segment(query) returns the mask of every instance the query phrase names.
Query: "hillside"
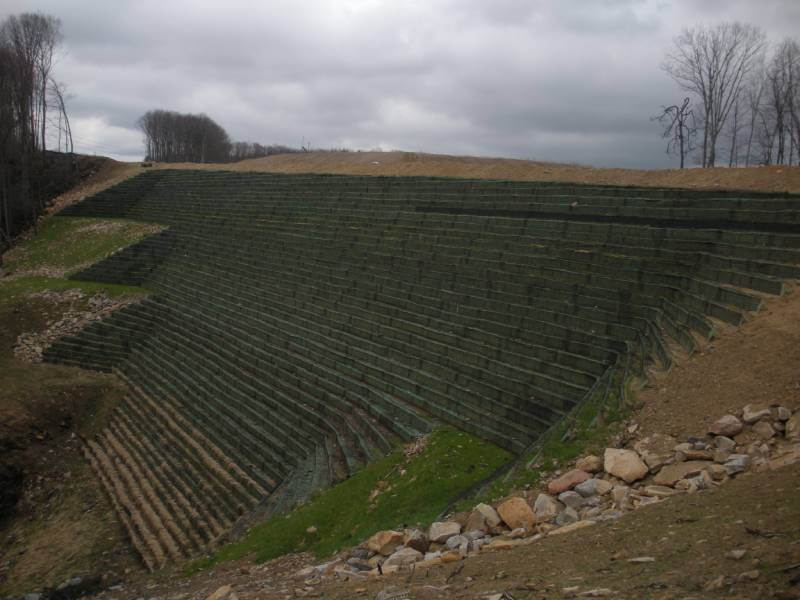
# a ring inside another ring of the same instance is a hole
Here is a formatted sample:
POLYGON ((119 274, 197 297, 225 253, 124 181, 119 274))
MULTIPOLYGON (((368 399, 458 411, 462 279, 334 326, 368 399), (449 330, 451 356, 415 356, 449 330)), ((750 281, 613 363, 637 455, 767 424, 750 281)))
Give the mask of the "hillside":
MULTIPOLYGON (((4 377, 34 401, 72 385, 74 412, 46 436, 56 444, 27 452, 33 464, 61 445, 81 483, 67 486, 55 506, 65 508, 92 479, 76 454, 83 449, 143 562, 164 575, 188 558, 211 554, 192 568, 243 555, 262 560, 287 551, 311 550, 320 558, 406 518, 425 526, 456 496, 513 456, 537 457, 543 433, 556 431, 562 442, 548 445, 532 471, 515 466, 489 500, 516 487, 535 488, 581 453, 663 432, 680 439, 703 434, 714 419, 750 404, 799 408, 797 304, 793 287, 800 274, 799 212, 794 197, 754 192, 795 190, 797 169, 646 173, 514 161, 386 153, 319 153, 182 169, 108 163, 95 179, 57 201, 62 210, 12 255, 0 292, 0 316, 10 324, 8 344, 45 363, 27 367, 11 356, 4 377), (299 505, 280 530, 252 526, 299 505), (373 497, 368 512, 341 497, 373 497), (33 297, 56 302, 45 318, 33 297), (405 471, 427 494, 394 478, 405 471), (751 192, 699 191, 748 187, 737 180, 747 178, 751 192), (620 182, 628 187, 600 187, 595 179, 620 182), (452 477, 449 487, 441 481, 441 461, 452 477), (401 448, 422 448, 404 459, 401 448), (82 414, 85 403, 101 416, 82 414), (433 173, 470 179, 436 179, 433 173), (105 385, 109 403, 96 394, 105 385), (685 189, 664 189, 677 180, 685 189)), ((525 553, 554 547, 553 574, 566 557, 606 537, 608 553, 624 557, 625 532, 645 532, 700 505, 704 512, 722 497, 732 517, 745 522, 763 486, 788 477, 767 504, 775 514, 757 527, 793 540, 792 519, 800 513, 792 497, 797 464, 773 473, 746 473, 724 488, 674 499, 613 524, 513 551, 523 555, 505 568, 508 555, 433 570, 412 596, 426 597, 425 586, 469 597, 523 585, 525 553), (481 581, 490 569, 504 571, 502 584, 481 581), (457 576, 471 578, 447 589, 457 576)), ((201 599, 229 578, 246 598, 261 571, 279 577, 278 587, 293 587, 286 574, 251 566, 236 574, 223 563, 212 580, 205 574, 187 583, 201 599)), ((793 552, 779 540, 753 550, 766 567, 753 597, 776 591, 793 552)), ((680 579, 671 572, 696 551, 690 547, 656 568, 663 597, 703 589, 705 570, 680 579)), ((349 597, 401 582, 396 578, 355 585, 328 584, 298 594, 349 597)), ((635 577, 613 586, 602 575, 588 580, 627 596, 655 583, 635 577)), ((117 533, 103 551, 98 539, 85 548, 85 556, 117 554, 130 565, 117 533)), ((24 479, 33 521, 53 470, 34 488, 24 479)), ((149 580, 134 570, 125 576, 125 596, 138 597, 149 580)), ((21 556, 31 549, 19 526, 6 543, 21 556)), ((21 432, 43 417, 28 414, 9 439, 24 448, 21 432)), ((16 591, 44 565, 14 571, 16 591)), ((24 414, 23 404, 5 392, 2 410, 24 414)), ((94 518, 112 515, 107 500, 94 498, 94 518)), ((738 533, 725 525, 713 533, 721 544, 738 533)), ((724 572, 727 563, 711 559, 703 568, 724 572)), ((703 528, 683 529, 688 538, 712 534, 703 528)), ((299 566, 310 558, 299 556, 274 563, 299 566)), ((45 521, 30 531, 41 539, 49 531, 45 521)), ((178 588, 168 583, 158 593, 173 594, 178 588)), ((14 557, 3 570, 28 560, 14 557)), ((80 526, 95 532, 97 520, 80 526)))

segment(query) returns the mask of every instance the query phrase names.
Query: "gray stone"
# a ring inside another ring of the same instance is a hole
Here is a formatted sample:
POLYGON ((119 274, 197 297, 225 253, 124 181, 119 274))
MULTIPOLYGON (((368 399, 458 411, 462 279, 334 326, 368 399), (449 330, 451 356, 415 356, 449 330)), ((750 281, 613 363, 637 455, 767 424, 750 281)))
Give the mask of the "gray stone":
POLYGON ((712 458, 715 463, 722 463, 726 462, 731 453, 730 450, 718 448, 713 451, 712 458))
POLYGON ((758 406, 750 404, 745 406, 743 409, 742 420, 748 424, 753 424, 762 419, 771 417, 771 412, 768 407, 758 406))
POLYGON ((775 436, 775 430, 769 422, 765 421, 759 421, 753 425, 753 431, 757 436, 763 440, 768 440, 775 436))
POLYGON ((405 547, 398 550, 386 559, 382 565, 383 568, 394 566, 406 566, 418 562, 423 559, 423 554, 412 548, 405 547))
POLYGON ((361 559, 366 560, 372 557, 375 553, 367 548, 363 547, 356 547, 351 550, 350 555, 353 558, 361 559))
POLYGON ((563 510, 564 506, 551 496, 540 492, 534 504, 534 512, 537 522, 545 522, 550 520, 559 514, 563 510))
POLYGON ((368 571, 372 569, 372 565, 368 561, 368 560, 350 557, 346 562, 347 565, 358 571, 368 571))
POLYGON ((456 550, 463 544, 468 544, 469 540, 466 536, 462 535, 456 535, 447 539, 445 545, 448 549, 452 550, 456 550))
POLYGON ((750 466, 750 456, 743 454, 733 454, 729 456, 727 461, 723 465, 728 475, 733 475, 744 471, 750 466))
POLYGON ((496 527, 501 523, 501 519, 499 515, 495 509, 491 506, 484 503, 479 503, 481 504, 476 505, 474 509, 477 512, 483 515, 488 526, 491 527, 496 527))
POLYGON ((574 508, 570 507, 566 507, 558 516, 556 519, 556 523, 561 526, 576 522, 580 520, 580 516, 574 508))
POLYGON ((785 423, 785 427, 784 434, 786 439, 791 440, 800 440, 800 411, 791 416, 785 423))
POLYGON ((476 540, 481 539, 486 536, 485 532, 478 530, 472 530, 465 533, 462 535, 465 537, 471 542, 476 540))
POLYGON ((653 483, 657 485, 674 486, 676 482, 680 480, 698 473, 713 463, 706 461, 689 461, 669 465, 661 469, 657 475, 653 479, 653 483))
POLYGON ((442 554, 441 551, 436 551, 434 552, 429 552, 425 553, 424 558, 425 561, 430 560, 441 557, 442 554))
POLYGON ((737 443, 732 439, 726 436, 716 436, 714 439, 714 443, 717 448, 723 450, 733 451, 737 443))
POLYGON ((592 478, 576 486, 574 490, 582 496, 586 498, 597 495, 598 496, 604 495, 610 492, 614 485, 604 479, 592 478))
POLYGON ((791 416, 791 411, 787 408, 782 406, 778 406, 776 410, 777 419, 781 421, 788 421, 791 416))
POLYGON ((613 487, 611 494, 613 501, 614 507, 620 510, 626 510, 631 508, 630 489, 628 486, 621 485, 613 487))
POLYGON ((570 490, 559 494, 558 499, 562 503, 567 506, 576 509, 581 507, 584 503, 584 499, 582 495, 574 491, 570 490))
POLYGON ((428 537, 430 542, 443 543, 452 536, 460 534, 461 530, 461 526, 458 522, 435 522, 429 527, 428 537))
POLYGON ((743 428, 743 424, 738 418, 733 415, 725 415, 712 424, 709 430, 711 434, 730 437, 734 436, 741 432, 743 428))

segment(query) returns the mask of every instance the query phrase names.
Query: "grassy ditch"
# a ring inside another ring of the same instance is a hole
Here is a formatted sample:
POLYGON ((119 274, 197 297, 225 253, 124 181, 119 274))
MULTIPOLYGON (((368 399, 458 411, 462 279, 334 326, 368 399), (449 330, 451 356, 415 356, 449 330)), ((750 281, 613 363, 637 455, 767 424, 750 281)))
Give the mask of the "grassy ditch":
POLYGON ((488 442, 449 427, 444 427, 433 432, 420 452, 408 457, 401 447, 385 458, 367 466, 349 479, 320 493, 305 505, 282 517, 277 517, 255 527, 240 541, 224 547, 212 556, 191 563, 187 568, 187 574, 199 571, 224 561, 248 557, 259 563, 287 553, 309 551, 321 559, 342 548, 357 544, 378 530, 430 523, 454 495, 485 477, 510 459, 510 453, 488 442), (316 528, 315 533, 307 533, 310 527, 316 528))

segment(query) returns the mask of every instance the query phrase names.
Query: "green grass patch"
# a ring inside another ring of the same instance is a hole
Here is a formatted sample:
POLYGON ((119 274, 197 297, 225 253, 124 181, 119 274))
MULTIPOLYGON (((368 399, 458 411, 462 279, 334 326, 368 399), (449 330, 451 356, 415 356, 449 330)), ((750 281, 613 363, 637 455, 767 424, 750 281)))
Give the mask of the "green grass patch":
POLYGON ((621 424, 630 412, 630 404, 625 398, 631 398, 630 381, 623 384, 621 372, 615 372, 607 393, 604 385, 580 405, 570 422, 563 421, 555 426, 541 446, 528 455, 520 457, 518 464, 507 476, 498 478, 477 494, 459 501, 454 508, 456 512, 470 509, 479 502, 492 502, 508 496, 512 491, 536 487, 543 480, 547 479, 553 471, 562 467, 579 456, 601 453, 618 431, 621 424), (625 384, 625 397, 621 392, 625 384))
POLYGON ((60 278, 44 277, 23 277, 14 279, 0 280, 0 304, 8 303, 31 294, 47 290, 60 291, 71 289, 81 289, 88 297, 104 290, 111 298, 132 297, 143 297, 149 293, 147 289, 140 287, 119 285, 106 283, 75 281, 60 278))
POLYGON ((187 568, 188 573, 200 571, 220 562, 248 557, 259 563, 287 553, 309 551, 319 558, 327 557, 342 548, 358 544, 377 531, 407 525, 428 525, 455 496, 486 476, 511 459, 510 453, 490 443, 463 432, 445 427, 432 432, 423 452, 407 458, 401 448, 383 459, 367 466, 347 480, 320 493, 305 505, 284 516, 279 516, 253 528, 242 540, 224 547, 212 556, 192 563, 187 568), (317 528, 316 534, 308 534, 307 529, 312 526, 317 528), (371 499, 377 489, 381 492, 371 499))
POLYGON ((10 273, 35 271, 48 268, 62 271, 68 274, 104 258, 120 249, 162 229, 160 225, 123 220, 115 220, 92 218, 78 218, 54 216, 44 221, 33 236, 7 252, 4 257, 5 266, 10 273))

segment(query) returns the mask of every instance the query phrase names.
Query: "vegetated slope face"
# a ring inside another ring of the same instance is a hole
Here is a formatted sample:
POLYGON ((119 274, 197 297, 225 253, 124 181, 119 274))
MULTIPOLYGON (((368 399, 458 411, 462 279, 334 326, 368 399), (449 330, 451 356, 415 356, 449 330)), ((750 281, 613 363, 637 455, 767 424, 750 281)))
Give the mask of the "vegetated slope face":
POLYGON ((581 401, 652 361, 669 368, 673 344, 691 353, 700 339, 714 335, 714 320, 739 325, 745 312, 759 309, 759 294, 781 294, 784 280, 800 274, 800 221, 795 198, 683 191, 444 179, 280 175, 160 170, 138 176, 68 209, 62 215, 130 218, 168 225, 166 230, 78 274, 76 278, 149 286, 153 296, 50 348, 48 360, 104 370, 116 369, 130 384, 131 393, 104 434, 90 444, 90 457, 146 562, 153 568, 208 547, 255 507, 269 514, 348 474, 394 445, 444 421, 519 454, 581 401))

